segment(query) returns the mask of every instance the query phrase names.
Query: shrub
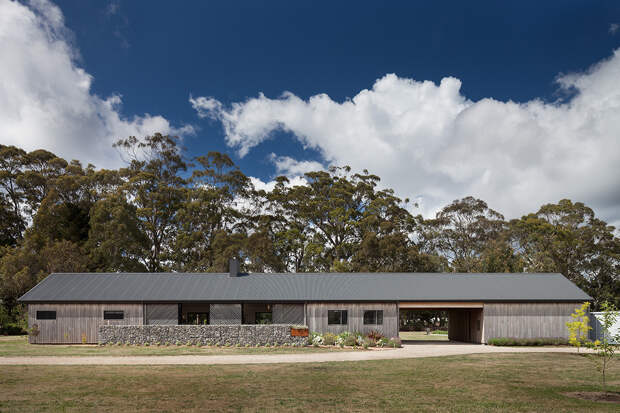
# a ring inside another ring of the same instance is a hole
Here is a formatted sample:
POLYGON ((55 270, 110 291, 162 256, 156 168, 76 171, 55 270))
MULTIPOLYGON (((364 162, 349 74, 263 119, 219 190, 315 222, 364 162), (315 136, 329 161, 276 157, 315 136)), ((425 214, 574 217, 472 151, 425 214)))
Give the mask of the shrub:
POLYGON ((377 345, 382 348, 388 345, 389 341, 386 337, 382 337, 377 341, 377 345))
POLYGON ((337 336, 335 334, 329 333, 327 333, 323 335, 323 343, 326 345, 334 345, 336 341, 337 336))
POLYGON ((315 334, 312 340, 312 345, 316 347, 323 344, 324 342, 324 341, 323 337, 319 334, 315 334))
POLYGON ((309 345, 313 345, 314 343, 314 339, 316 336, 320 336, 320 334, 315 332, 309 332, 307 340, 309 345))
POLYGON ((28 333, 34 336, 38 335, 38 326, 35 328, 34 326, 29 332, 25 330, 19 325, 15 323, 8 323, 4 325, 0 325, 0 335, 22 335, 28 333), (32 332, 36 330, 36 335, 32 332))
POLYGON ((377 344, 376 340, 374 338, 368 337, 364 340, 364 344, 365 348, 371 347, 375 347, 377 344))
POLYGON ((389 346, 394 348, 398 348, 402 347, 402 343, 400 338, 398 337, 393 337, 389 339, 388 344, 389 346))
POLYGON ((520 338, 500 337, 492 338, 488 340, 487 344, 497 346, 526 346, 565 345, 569 345, 568 340, 561 338, 520 338))
POLYGON ((373 330, 366 336, 370 339, 374 340, 375 342, 384 337, 380 332, 373 330))
POLYGON ((356 346, 357 342, 357 337, 353 335, 349 335, 344 338, 344 345, 349 346, 356 346))

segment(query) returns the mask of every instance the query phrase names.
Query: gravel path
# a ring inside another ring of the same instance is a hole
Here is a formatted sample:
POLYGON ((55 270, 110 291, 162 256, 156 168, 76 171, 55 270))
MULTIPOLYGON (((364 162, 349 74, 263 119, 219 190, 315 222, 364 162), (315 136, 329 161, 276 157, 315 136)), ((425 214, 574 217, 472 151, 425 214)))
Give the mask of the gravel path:
POLYGON ((201 364, 206 365, 237 364, 301 363, 396 359, 429 357, 486 353, 508 353, 575 352, 575 348, 565 347, 498 347, 483 345, 454 343, 436 344, 419 344, 405 344, 401 349, 387 349, 383 350, 322 353, 264 354, 234 355, 190 355, 168 356, 82 356, 78 357, 64 356, 1 357, 0 365, 185 365, 201 364))

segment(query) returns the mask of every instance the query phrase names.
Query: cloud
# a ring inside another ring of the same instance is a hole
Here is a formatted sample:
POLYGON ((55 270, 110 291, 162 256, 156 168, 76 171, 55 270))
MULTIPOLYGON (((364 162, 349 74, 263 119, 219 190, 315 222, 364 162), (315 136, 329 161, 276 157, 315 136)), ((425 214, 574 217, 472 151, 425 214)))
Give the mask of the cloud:
POLYGON ((609 33, 613 35, 620 29, 620 24, 616 23, 611 23, 609 27, 609 33))
POLYGON ((117 167, 122 164, 119 155, 111 145, 115 140, 132 135, 141 136, 159 131, 165 134, 187 135, 193 133, 193 128, 189 125, 174 127, 165 117, 147 114, 126 118, 121 113, 122 98, 117 93, 104 98, 91 93, 92 76, 78 66, 79 53, 73 44, 71 32, 65 27, 63 13, 56 5, 44 0, 31 1, 28 6, 16 2, 0 0, 0 62, 0 124, 0 143, 7 145, 16 145, 28 150, 43 148, 69 159, 78 159, 86 163, 90 162, 100 167, 117 167))
POLYGON ((325 170, 323 165, 319 162, 313 161, 299 161, 287 156, 278 156, 273 153, 270 156, 270 160, 274 163, 277 173, 283 175, 291 177, 301 176, 308 172, 325 170))
MULTIPOLYGON (((585 202, 610 221, 620 223, 620 192, 618 188, 620 172, 620 52, 616 51, 610 58, 598 63, 585 72, 559 76, 557 80, 559 88, 571 97, 563 101, 548 103, 538 99, 522 103, 487 98, 472 102, 461 93, 461 80, 447 76, 438 84, 428 81, 418 81, 388 74, 377 80, 370 90, 361 90, 353 99, 337 102, 324 93, 304 100, 289 92, 274 100, 263 95, 227 106, 210 97, 191 98, 191 103, 201 117, 211 117, 222 122, 228 145, 237 149, 240 156, 245 156, 250 150, 268 139, 274 131, 286 131, 302 144, 319 152, 325 163, 350 166, 355 170, 366 169, 382 177, 384 186, 393 187, 402 198, 416 199, 425 215, 432 215, 440 208, 455 199, 469 194, 486 200, 490 206, 510 217, 536 211, 541 204, 567 198, 585 202)), ((286 164, 295 165, 294 160, 282 162, 282 171, 287 171, 286 164)))

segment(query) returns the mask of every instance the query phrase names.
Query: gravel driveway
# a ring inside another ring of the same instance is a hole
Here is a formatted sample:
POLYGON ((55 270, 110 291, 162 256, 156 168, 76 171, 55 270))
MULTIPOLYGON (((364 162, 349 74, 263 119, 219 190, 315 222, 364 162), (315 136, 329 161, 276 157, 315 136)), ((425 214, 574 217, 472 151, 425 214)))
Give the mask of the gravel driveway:
POLYGON ((442 343, 422 344, 405 344, 399 349, 385 349, 379 350, 324 353, 271 354, 217 355, 141 356, 121 356, 117 357, 107 356, 82 356, 78 357, 64 356, 0 357, 0 365, 163 365, 202 364, 206 365, 237 364, 299 363, 376 360, 430 357, 484 353, 527 353, 558 352, 567 353, 577 351, 570 347, 498 347, 485 345, 453 343, 442 343))

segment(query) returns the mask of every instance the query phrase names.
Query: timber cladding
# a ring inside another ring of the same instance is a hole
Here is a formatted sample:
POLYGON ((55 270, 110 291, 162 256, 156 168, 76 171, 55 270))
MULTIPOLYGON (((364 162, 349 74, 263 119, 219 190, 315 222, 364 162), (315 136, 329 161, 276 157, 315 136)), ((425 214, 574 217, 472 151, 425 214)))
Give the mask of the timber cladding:
POLYGON ((397 337, 399 328, 398 308, 396 303, 308 303, 306 307, 306 320, 310 331, 321 332, 328 332, 336 334, 346 331, 366 334, 372 331, 377 331, 388 337, 397 337), (347 310, 347 325, 333 325, 328 324, 328 310, 347 310), (364 324, 364 312, 368 310, 383 310, 383 320, 382 324, 364 324))
POLYGON ((39 334, 29 336, 29 343, 67 344, 82 343, 98 343, 98 328, 102 325, 143 325, 143 304, 120 303, 118 304, 28 304, 28 318, 29 330, 36 324, 39 334), (37 311, 56 311, 56 319, 47 319, 37 320, 37 311), (104 320, 104 311, 116 312, 123 311, 123 319, 116 319, 104 320))
POLYGON ((484 343, 493 338, 509 337, 514 338, 568 338, 568 330, 565 323, 571 320, 571 315, 581 303, 485 303, 484 308, 484 343))

